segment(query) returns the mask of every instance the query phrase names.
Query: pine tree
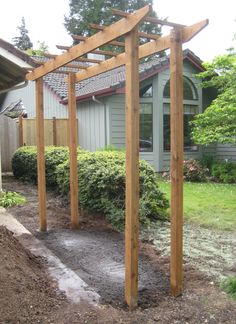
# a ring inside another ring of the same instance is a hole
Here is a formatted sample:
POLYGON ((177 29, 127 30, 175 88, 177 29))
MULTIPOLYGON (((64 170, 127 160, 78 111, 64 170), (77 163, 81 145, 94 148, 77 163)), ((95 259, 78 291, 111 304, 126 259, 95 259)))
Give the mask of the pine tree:
POLYGON ((25 23, 25 18, 23 17, 22 16, 21 25, 16 28, 19 30, 20 36, 16 37, 15 36, 12 40, 15 46, 20 49, 24 51, 33 47, 32 41, 31 43, 28 33, 28 29, 27 31, 25 23))
MULTIPOLYGON (((65 16, 65 20, 64 25, 70 35, 77 35, 90 36, 98 31, 93 30, 89 25, 91 23, 97 24, 108 25, 121 18, 118 17, 114 17, 111 12, 111 9, 118 9, 127 12, 132 12, 148 4, 152 5, 153 1, 151 0, 86 0, 70 0, 69 6, 70 8, 69 16, 65 16)), ((155 33, 160 34, 161 30, 158 26, 146 23, 141 26, 141 30, 148 33, 155 33)), ((156 17, 156 13, 153 11, 150 16, 156 17)))

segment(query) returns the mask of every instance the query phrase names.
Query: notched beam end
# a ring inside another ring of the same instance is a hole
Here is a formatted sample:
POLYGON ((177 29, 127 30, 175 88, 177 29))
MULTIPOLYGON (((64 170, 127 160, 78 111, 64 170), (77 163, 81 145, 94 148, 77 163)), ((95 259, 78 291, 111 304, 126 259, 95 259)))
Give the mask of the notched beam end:
POLYGON ((183 28, 183 38, 184 42, 188 42, 189 41, 203 29, 209 24, 209 22, 208 18, 197 23, 187 27, 183 28))

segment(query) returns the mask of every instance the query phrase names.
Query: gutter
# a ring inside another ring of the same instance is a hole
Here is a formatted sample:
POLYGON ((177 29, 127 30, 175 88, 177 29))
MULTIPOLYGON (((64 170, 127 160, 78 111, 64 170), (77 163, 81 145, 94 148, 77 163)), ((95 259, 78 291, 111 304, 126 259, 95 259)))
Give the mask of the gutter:
MULTIPOLYGON (((83 102, 83 101, 87 101, 88 99, 92 99, 94 95, 94 97, 106 96, 116 92, 117 88, 108 88, 106 89, 100 90, 95 92, 76 97, 76 101, 83 102)), ((68 98, 60 101, 61 104, 66 105, 68 104, 68 98)))
POLYGON ((27 80, 22 84, 23 83, 16 85, 18 86, 14 86, 0 91, 0 94, 10 91, 17 90, 23 88, 28 85, 28 80, 27 80))

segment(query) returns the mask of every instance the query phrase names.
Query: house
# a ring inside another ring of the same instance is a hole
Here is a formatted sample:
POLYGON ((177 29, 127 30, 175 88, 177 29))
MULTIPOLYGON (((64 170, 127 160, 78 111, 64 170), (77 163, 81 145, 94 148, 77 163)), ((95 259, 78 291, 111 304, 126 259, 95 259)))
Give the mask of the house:
MULTIPOLYGON (((106 72, 77 84, 77 114, 79 125, 79 144, 82 148, 92 151, 111 145, 121 148, 125 147, 125 67, 120 67, 112 71, 106 72)), ((152 164, 156 171, 163 171, 169 168, 170 160, 170 96, 169 73, 169 57, 152 58, 146 62, 141 63, 139 67, 140 77, 140 156, 152 164)), ((210 90, 203 90, 199 85, 201 81, 194 76, 203 70, 200 59, 190 50, 185 50, 183 54, 184 88, 184 144, 185 158, 200 158, 203 154, 213 154, 220 158, 227 158, 236 161, 236 149, 228 145, 212 145, 206 148, 194 144, 191 139, 189 123, 197 113, 201 113, 209 104, 214 97, 210 90)), ((64 74, 51 73, 44 77, 44 106, 45 118, 67 118, 67 85, 64 74)), ((28 86, 24 89, 8 93, 2 106, 8 106, 14 102, 22 101, 29 117, 35 117, 35 96, 34 83, 29 82, 28 86)))
POLYGON ((12 45, 4 40, 0 39, 0 189, 1 192, 2 188, 1 175, 2 169, 6 170, 6 166, 10 164, 10 158, 13 152, 17 148, 18 144, 16 138, 14 135, 16 131, 15 123, 14 123, 3 115, 5 110, 1 109, 5 106, 2 105, 6 98, 7 93, 12 93, 14 89, 23 89, 27 84, 25 81, 25 76, 28 70, 32 69, 31 61, 28 55, 18 50, 12 45))

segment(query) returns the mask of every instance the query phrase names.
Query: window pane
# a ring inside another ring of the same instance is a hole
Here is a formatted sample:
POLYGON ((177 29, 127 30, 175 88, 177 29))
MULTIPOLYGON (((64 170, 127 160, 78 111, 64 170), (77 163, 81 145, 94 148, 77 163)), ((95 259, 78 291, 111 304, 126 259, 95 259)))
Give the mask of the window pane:
MULTIPOLYGON (((194 117, 194 115, 192 114, 185 114, 184 117, 184 151, 196 151, 198 150, 198 146, 194 144, 194 143, 191 138, 191 130, 190 121, 192 121, 194 117)), ((163 129, 163 140, 164 150, 166 151, 170 151, 170 115, 163 115, 163 122, 164 120, 163 129)))
POLYGON ((150 103, 141 103, 140 106, 140 139, 139 143, 141 152, 152 152, 153 150, 153 111, 152 104, 150 103))
MULTIPOLYGON (((183 98, 186 100, 193 100, 198 99, 196 87, 195 89, 194 83, 193 85, 192 82, 185 77, 184 76, 183 83, 183 98)), ((164 98, 170 98, 170 80, 168 80, 164 88, 164 90, 163 94, 164 98)))
POLYGON ((170 115, 164 115, 163 118, 164 116, 163 125, 163 134, 164 146, 164 150, 166 151, 170 151, 170 115))
POLYGON ((147 85, 141 88, 139 93, 139 97, 142 98, 152 97, 153 93, 153 91, 152 84, 148 84, 150 85, 147 85))

